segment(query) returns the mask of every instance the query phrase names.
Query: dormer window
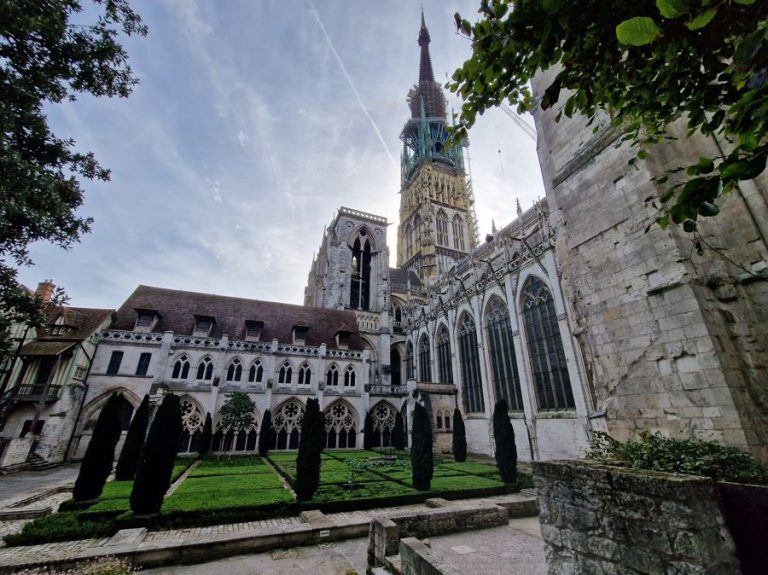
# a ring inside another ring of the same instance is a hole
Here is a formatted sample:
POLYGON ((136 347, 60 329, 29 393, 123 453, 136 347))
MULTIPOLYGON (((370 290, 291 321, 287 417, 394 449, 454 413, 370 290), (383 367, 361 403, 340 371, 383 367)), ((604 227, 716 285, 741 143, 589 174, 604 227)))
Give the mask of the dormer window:
POLYGON ((158 315, 156 311, 152 310, 136 309, 137 316, 134 331, 143 332, 151 332, 155 325, 158 315))
POLYGON ((295 325, 292 330, 293 344, 298 345, 306 345, 306 340, 309 327, 305 326, 295 325))
POLYGON ((206 337, 209 335, 214 322, 213 318, 209 316, 205 316, 195 315, 195 326, 193 335, 196 337, 206 337))
POLYGON ((51 335, 63 335, 70 331, 70 327, 64 323, 64 316, 60 315, 56 320, 54 324, 50 326, 49 331, 51 335))
POLYGON ((351 338, 352 333, 349 331, 339 329, 336 333, 336 344, 337 348, 342 349, 348 349, 350 344, 351 338))
POLYGON ((245 339, 250 341, 254 341, 258 342, 260 339, 264 323, 261 321, 246 320, 245 325, 245 339))

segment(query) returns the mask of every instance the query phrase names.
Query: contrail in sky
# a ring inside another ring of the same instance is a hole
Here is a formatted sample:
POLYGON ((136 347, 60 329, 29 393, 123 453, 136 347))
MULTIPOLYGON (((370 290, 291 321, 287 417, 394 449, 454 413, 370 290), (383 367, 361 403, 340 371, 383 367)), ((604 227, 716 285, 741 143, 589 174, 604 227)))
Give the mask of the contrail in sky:
POLYGON ((398 167, 397 163, 391 154, 378 126, 364 104, 351 76, 348 72, 340 56, 336 50, 315 6, 313 0, 308 0, 311 8, 311 11, 317 22, 323 34, 327 44, 338 64, 342 73, 353 92, 363 112, 370 122, 377 136, 394 167, 398 167))

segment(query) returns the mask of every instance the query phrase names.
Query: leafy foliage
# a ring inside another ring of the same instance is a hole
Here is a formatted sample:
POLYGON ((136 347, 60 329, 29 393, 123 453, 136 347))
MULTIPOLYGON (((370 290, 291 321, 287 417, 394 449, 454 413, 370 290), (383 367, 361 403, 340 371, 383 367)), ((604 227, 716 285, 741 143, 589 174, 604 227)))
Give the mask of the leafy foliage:
POLYGON ((430 419, 424 407, 417 403, 413 412, 411 458, 412 476, 412 483, 414 488, 423 491, 429 490, 433 474, 432 432, 430 419))
POLYGON ((373 419, 371 414, 367 411, 364 421, 364 427, 363 431, 364 435, 363 440, 363 446, 365 450, 371 450, 373 447, 373 435, 374 431, 373 426, 373 419))
POLYGON ((122 394, 111 394, 100 412, 78 474, 73 491, 73 500, 82 501, 93 499, 100 495, 113 466, 115 448, 121 434, 119 411, 122 394))
POLYGON ((24 526, 21 533, 6 535, 4 539, 7 544, 12 546, 21 545, 32 545, 50 542, 103 537, 109 537, 116 532, 115 525, 109 521, 95 522, 78 520, 78 512, 57 513, 38 518, 24 526))
POLYGON ((130 424, 115 471, 115 479, 118 481, 126 481, 134 479, 137 464, 145 441, 149 417, 149 396, 145 395, 140 405, 136 411, 130 424))
POLYGON ((453 414, 453 424, 452 447, 453 456, 455 461, 460 463, 466 461, 467 455, 467 446, 465 426, 460 410, 455 407, 453 414))
POLYGON ((762 462, 747 452, 731 447, 725 447, 713 441, 668 439, 659 433, 644 431, 638 437, 623 443, 602 432, 594 432, 586 457, 590 459, 619 461, 624 462, 634 468, 706 476, 717 480, 764 485, 768 483, 768 470, 762 462))
POLYGON ((41 300, 30 298, 17 279, 17 266, 30 265, 29 246, 36 241, 47 241, 66 249, 70 247, 90 230, 91 219, 76 213, 84 201, 80 178, 109 180, 109 171, 99 165, 92 153, 76 151, 74 140, 55 136, 48 125, 44 107, 76 99, 78 94, 86 93, 99 97, 127 97, 137 81, 128 63, 126 51, 117 40, 120 31, 126 35, 145 35, 147 30, 126 0, 94 0, 91 12, 97 14, 95 23, 70 22, 74 15, 84 11, 79 0, 5 0, 2 4, 0 23, 0 93, 0 209, 0 317, 10 313, 17 320, 40 326, 42 319, 41 300))
MULTIPOLYGON (((695 164, 674 169, 675 183, 659 196, 666 207, 657 217, 658 224, 683 223, 686 231, 695 231, 697 218, 718 215, 717 198, 735 189, 740 181, 754 178, 765 169, 768 155, 768 3, 751 0, 590 0, 581 2, 526 0, 511 2, 504 0, 481 0, 480 18, 474 25, 456 13, 458 30, 472 38, 473 55, 454 73, 449 88, 465 99, 456 136, 462 137, 487 108, 507 101, 521 112, 532 111, 536 106, 529 89, 529 82, 539 70, 556 69, 557 75, 541 97, 540 106, 546 110, 564 96, 563 115, 585 114, 591 124, 604 112, 613 126, 623 131, 623 140, 638 145, 637 160, 647 157, 647 147, 667 138, 667 126, 681 118, 687 119, 690 133, 712 134, 730 144, 718 157, 703 157, 695 164)), ((664 185, 669 174, 656 181, 664 185)))
POLYGON ((406 446, 406 441, 404 421, 401 413, 397 412, 395 423, 392 436, 392 445, 395 449, 399 450, 403 450, 406 446))
POLYGON ((294 484, 294 489, 299 501, 305 501, 311 499, 318 487, 320 479, 321 456, 324 434, 324 421, 319 406, 319 401, 314 398, 309 398, 307 403, 302 425, 298 452, 296 460, 296 480, 294 484))
POLYGON ((495 403, 493 415, 493 424, 495 443, 495 457, 498 469, 502 479, 506 483, 515 483, 517 479, 517 451, 516 451, 514 430, 509 417, 506 400, 502 399, 495 403))
POLYGON ((206 417, 198 446, 198 453, 202 456, 207 454, 211 450, 212 436, 212 419, 210 413, 206 413, 206 417))
POLYGON ((157 513, 161 508, 164 496, 169 487, 176 457, 179 438, 182 431, 182 423, 180 401, 177 395, 168 394, 164 398, 152 422, 147 439, 138 464, 133 489, 130 496, 131 510, 137 514, 157 513))
POLYGON ((274 436, 275 432, 272 425, 271 413, 270 409, 266 409, 263 417, 258 440, 258 451, 259 455, 263 456, 267 454, 274 443, 274 436))
POLYGON ((227 430, 238 431, 252 427, 255 422, 255 418, 253 414, 255 409, 255 404, 246 393, 240 392, 234 392, 227 394, 225 403, 221 407, 219 411, 221 428, 227 430))

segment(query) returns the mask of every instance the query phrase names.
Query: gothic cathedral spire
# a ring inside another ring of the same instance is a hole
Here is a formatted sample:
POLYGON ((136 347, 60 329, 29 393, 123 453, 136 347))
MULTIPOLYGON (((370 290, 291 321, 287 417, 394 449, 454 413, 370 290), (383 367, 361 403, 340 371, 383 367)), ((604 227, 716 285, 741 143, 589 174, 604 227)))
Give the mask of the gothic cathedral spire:
POLYGON ((461 259, 476 245, 476 228, 471 189, 465 173, 462 145, 451 145, 447 140, 446 102, 441 85, 435 81, 429 49, 430 35, 422 12, 418 43, 420 49, 419 82, 408 92, 407 101, 411 113, 401 133, 403 148, 401 163, 401 190, 400 223, 398 230, 398 267, 414 271, 423 282, 432 283, 461 259))

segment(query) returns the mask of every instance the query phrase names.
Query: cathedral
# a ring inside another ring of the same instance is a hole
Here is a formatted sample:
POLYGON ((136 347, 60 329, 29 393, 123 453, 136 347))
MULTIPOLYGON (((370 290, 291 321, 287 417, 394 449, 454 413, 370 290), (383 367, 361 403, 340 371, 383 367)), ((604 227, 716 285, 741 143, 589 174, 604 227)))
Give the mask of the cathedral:
MULTIPOLYGON (((432 71, 429 31, 421 16, 418 82, 406 96, 408 114, 402 132, 400 207, 396 238, 387 238, 388 220, 358 207, 340 207, 325 231, 309 270, 302 306, 139 285, 117 311, 51 307, 48 327, 39 333, 15 325, 16 354, 5 364, 0 402, 0 469, 81 459, 100 411, 110 393, 122 392, 121 419, 124 431, 144 395, 156 406, 167 392, 181 397, 184 428, 178 453, 195 452, 207 414, 214 420, 214 452, 243 453, 255 451, 264 413, 271 410, 275 450, 296 449, 307 398, 316 397, 324 414, 327 449, 360 448, 365 417, 372 415, 375 447, 389 446, 397 415, 402 415, 408 430, 414 405, 420 402, 430 414, 436 451, 451 450, 453 410, 462 411, 470 452, 494 453, 492 413, 497 400, 506 400, 521 460, 581 457, 595 429, 626 437, 641 429, 657 429, 675 437, 701 436, 766 454, 766 396, 758 374, 765 365, 766 288, 714 261, 707 284, 680 257, 686 248, 677 231, 641 233, 647 222, 631 219, 628 197, 648 194, 643 174, 627 171, 609 127, 600 132, 576 123, 555 125, 556 108, 535 114, 547 197, 480 242, 463 147, 448 140, 445 96, 432 71), (246 393, 255 406, 250 429, 226 429, 218 414, 233 392, 246 393), (397 266, 390 268, 390 243, 394 240, 397 266)), ((764 243, 745 243, 749 262, 766 262, 764 243)), ((760 234, 752 227, 742 226, 737 237, 760 234)), ((54 287, 46 281, 37 288, 44 298, 54 287)), ((727 209, 743 217, 744 206, 728 204, 727 209)))

